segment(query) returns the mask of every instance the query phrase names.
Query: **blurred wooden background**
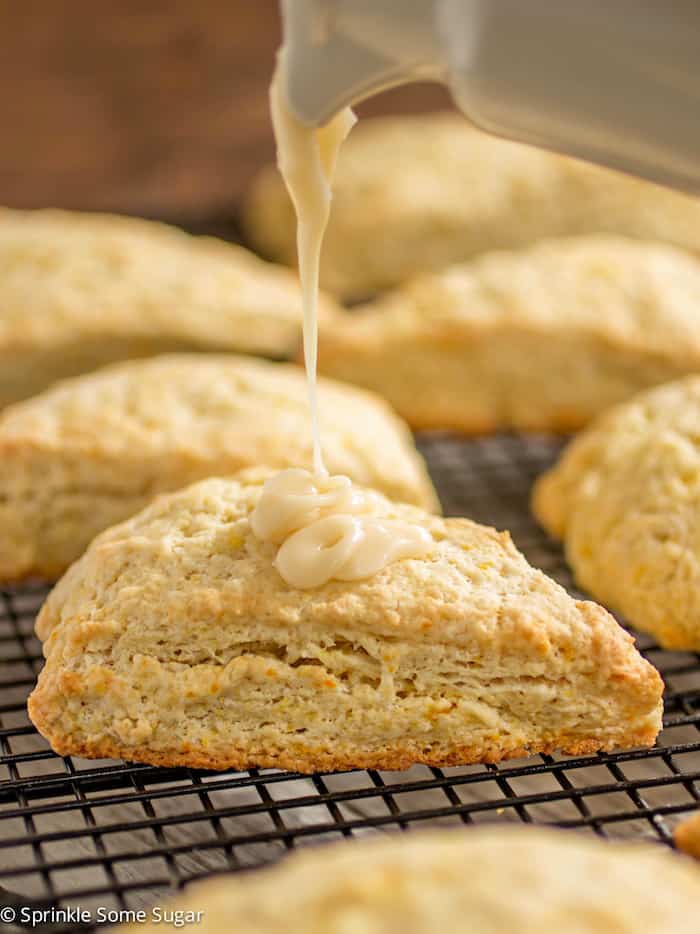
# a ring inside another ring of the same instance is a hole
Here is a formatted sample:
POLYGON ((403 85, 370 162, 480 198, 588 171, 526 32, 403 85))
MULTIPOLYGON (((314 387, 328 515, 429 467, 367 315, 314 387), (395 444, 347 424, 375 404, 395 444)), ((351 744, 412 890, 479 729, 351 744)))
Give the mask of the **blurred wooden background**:
MULTIPOLYGON (((274 154, 267 110, 267 89, 280 30, 275 0, 0 0, 0 203, 17 207, 57 206, 137 213, 193 223, 234 216, 239 195, 255 168, 274 154)), ((446 93, 434 87, 416 87, 392 92, 362 106, 365 113, 431 109, 447 103, 446 93)))

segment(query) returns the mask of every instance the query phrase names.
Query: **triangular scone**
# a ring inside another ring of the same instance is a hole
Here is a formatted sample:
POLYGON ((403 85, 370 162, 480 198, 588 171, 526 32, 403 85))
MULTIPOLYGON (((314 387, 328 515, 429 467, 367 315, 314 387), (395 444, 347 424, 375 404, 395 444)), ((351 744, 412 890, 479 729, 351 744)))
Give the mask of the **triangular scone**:
POLYGON ((574 440, 557 465, 537 481, 532 507, 538 519, 553 536, 563 539, 568 560, 581 587, 623 615, 633 627, 653 634, 662 647, 700 651, 700 376, 692 376, 640 394, 596 420, 587 431, 574 440))
MULTIPOLYGON (((173 490, 207 476, 228 474, 249 466, 287 467, 311 464, 311 436, 304 370, 294 365, 272 363, 248 357, 184 354, 120 363, 57 385, 39 396, 7 408, 0 416, 0 580, 16 579, 32 574, 54 578, 78 557, 97 532, 135 513, 160 492, 173 490)), ((397 499, 437 510, 436 494, 408 430, 381 399, 363 391, 322 379, 319 383, 320 417, 328 468, 397 499)))
POLYGON ((430 530, 437 546, 429 558, 399 560, 369 579, 300 591, 286 585, 272 564, 277 548, 254 538, 249 519, 262 491, 262 477, 244 480, 210 479, 159 499, 133 518, 99 536, 49 595, 36 623, 48 659, 29 702, 30 718, 58 753, 220 769, 261 766, 303 771, 360 767, 403 768, 415 762, 442 765, 497 760, 533 752, 585 753, 653 743, 660 727, 662 682, 656 670, 637 653, 632 639, 601 606, 574 601, 561 587, 528 564, 506 535, 464 519, 444 519, 384 500, 379 515, 409 519, 430 530))
POLYGON ((473 433, 512 427, 528 430, 567 431, 580 427, 599 412, 646 387, 700 369, 700 261, 677 248, 606 236, 552 240, 525 251, 492 253, 470 263, 415 280, 354 314, 321 330, 320 365, 324 373, 370 388, 382 395, 416 428, 446 428, 473 433))
MULTIPOLYGON (((179 350, 233 350, 281 357, 293 355, 301 333, 301 298, 295 274, 262 261, 244 249, 212 238, 191 236, 166 225, 124 217, 42 210, 26 212, 0 208, 0 406, 33 395, 57 379, 86 372, 113 361, 179 350)), ((330 318, 336 306, 326 297, 321 302, 323 318, 330 318)))
MULTIPOLYGON (((671 243, 695 251, 700 250, 700 199, 532 147, 505 141, 474 129, 460 114, 439 114, 361 120, 340 151, 334 185, 333 208, 323 250, 321 278, 324 286, 345 296, 363 298, 380 289, 392 287, 417 274, 438 270, 491 250, 520 248, 544 238, 605 232, 671 243)), ((268 256, 295 265, 295 214, 277 169, 270 165, 254 180, 244 205, 243 218, 250 240, 268 256)))
POLYGON ((200 934, 394 934, 405 931, 411 934, 621 934, 697 934, 700 874, 690 861, 651 843, 610 843, 568 831, 503 825, 454 830, 382 835, 302 849, 271 867, 243 874, 225 874, 188 887, 185 893, 154 911, 152 920, 125 928, 124 934, 162 934, 164 913, 180 918, 200 934))

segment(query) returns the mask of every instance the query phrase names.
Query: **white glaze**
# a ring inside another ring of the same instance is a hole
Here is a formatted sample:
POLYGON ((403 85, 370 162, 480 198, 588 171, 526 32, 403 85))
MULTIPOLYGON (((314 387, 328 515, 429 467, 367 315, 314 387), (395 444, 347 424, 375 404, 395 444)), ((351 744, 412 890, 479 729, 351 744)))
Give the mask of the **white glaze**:
POLYGON ((315 474, 325 472, 322 456, 316 387, 317 365, 317 314, 319 271, 321 246, 330 213, 331 183, 339 148, 357 119, 350 109, 343 110, 325 127, 315 130, 305 126, 287 109, 283 87, 282 49, 270 90, 271 115, 277 145, 278 165, 295 207, 297 218, 297 250, 304 312, 303 345, 313 432, 313 465, 315 474))
POLYGON ((300 590, 320 586, 332 579, 348 581, 370 577, 392 562, 403 558, 424 556, 432 550, 433 542, 429 533, 419 525, 381 516, 377 511, 382 499, 377 494, 356 487, 344 476, 314 475, 303 469, 289 469, 276 474, 265 483, 262 495, 251 517, 252 530, 258 538, 280 545, 274 564, 286 582, 300 590))
POLYGON ((274 563, 284 580, 293 587, 304 589, 320 586, 332 579, 348 581, 370 577, 395 560, 429 554, 433 544, 430 534, 419 525, 380 516, 378 507, 382 500, 374 493, 354 487, 347 476, 329 476, 323 463, 317 404, 317 312, 320 251, 330 211, 331 182, 339 149, 356 119, 348 108, 335 117, 327 126, 317 130, 305 127, 287 108, 283 84, 283 48, 270 90, 272 120, 278 148, 278 164, 297 213, 297 243, 304 312, 304 352, 313 435, 313 473, 300 469, 285 470, 270 478, 251 517, 252 532, 260 539, 280 546, 274 563))

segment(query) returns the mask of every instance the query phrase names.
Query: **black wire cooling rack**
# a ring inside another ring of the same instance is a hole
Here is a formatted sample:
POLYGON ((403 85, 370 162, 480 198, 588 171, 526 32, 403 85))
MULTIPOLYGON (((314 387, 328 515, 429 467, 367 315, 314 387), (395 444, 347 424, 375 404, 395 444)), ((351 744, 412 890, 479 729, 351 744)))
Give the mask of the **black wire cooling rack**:
MULTIPOLYGON (((291 847, 378 831, 406 830, 418 826, 503 821, 550 823, 612 837, 647 837, 670 844, 673 825, 680 815, 700 805, 700 656, 660 651, 648 638, 640 638, 640 649, 662 671, 666 684, 664 730, 655 749, 575 758, 539 756, 500 765, 434 769, 421 766, 402 773, 363 771, 307 777, 268 770, 210 773, 186 769, 162 769, 112 761, 91 761, 56 756, 27 720, 25 703, 41 665, 41 649, 33 634, 33 618, 47 591, 42 587, 0 590, 0 887, 0 904, 18 909, 23 905, 81 907, 90 912, 143 908, 190 879, 226 869, 238 869, 269 862, 291 847)), ((558 445, 544 438, 503 437, 473 442, 432 435, 420 440, 447 514, 462 514, 509 531, 530 560, 575 592, 559 547, 545 537, 528 514, 528 497, 532 481, 556 456, 558 445)), ((22 930, 5 922, 4 931, 22 930)))

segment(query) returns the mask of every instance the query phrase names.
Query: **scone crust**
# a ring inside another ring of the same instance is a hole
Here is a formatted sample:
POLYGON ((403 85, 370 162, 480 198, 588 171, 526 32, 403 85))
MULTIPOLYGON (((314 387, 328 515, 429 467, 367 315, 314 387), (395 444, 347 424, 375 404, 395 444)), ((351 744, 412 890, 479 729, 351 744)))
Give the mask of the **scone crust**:
MULTIPOLYGON (((211 770, 246 770, 253 767, 278 769, 304 774, 361 769, 405 770, 416 764, 445 767, 483 763, 493 764, 536 754, 550 755, 561 753, 571 756, 591 755, 621 748, 618 742, 603 744, 595 740, 584 741, 566 734, 553 737, 550 743, 510 748, 496 744, 488 747, 468 745, 451 747, 444 750, 432 746, 428 754, 420 744, 401 743, 365 752, 355 746, 333 752, 310 748, 302 753, 281 752, 275 755, 263 752, 251 753, 250 748, 232 749, 224 754, 210 754, 197 747, 167 751, 150 749, 146 746, 131 746, 105 741, 91 743, 76 741, 72 734, 53 730, 54 711, 48 709, 42 714, 40 696, 31 695, 28 702, 29 715, 36 728, 49 740, 52 748, 59 755, 72 755, 88 758, 106 758, 140 762, 161 767, 184 767, 211 770)), ((636 732, 630 731, 625 736, 623 745, 627 747, 648 747, 654 744, 658 730, 650 725, 636 732)))
MULTIPOLYGON (((290 467, 311 464, 311 444, 305 376, 300 367, 229 355, 182 354, 120 363, 60 384, 37 397, 7 408, 0 416, 0 580, 18 580, 28 576, 57 577, 78 557, 96 534, 141 509, 159 492, 173 490, 207 476, 229 474, 250 466, 290 467)), ((319 383, 321 425, 328 468, 397 498, 435 511, 440 507, 424 463, 406 426, 378 396, 322 378, 319 383)))
POLYGON ((539 479, 533 491, 533 512, 548 532, 564 542, 567 558, 581 587, 623 615, 633 627, 652 634, 663 648, 700 651, 700 490, 700 376, 690 376, 640 394, 600 417, 567 448, 559 462, 539 479))
POLYGON ((47 662, 28 704, 32 721, 61 754, 120 757, 157 764, 215 768, 279 767, 303 772, 358 767, 403 768, 414 762, 442 765, 495 760, 558 748, 573 754, 652 743, 660 727, 662 682, 655 670, 635 651, 632 640, 600 606, 573 601, 562 588, 528 565, 507 536, 462 519, 443 520, 408 506, 383 501, 382 514, 419 523, 432 534, 436 547, 429 557, 395 562, 373 577, 350 585, 336 582, 302 593, 286 586, 273 567, 274 547, 258 542, 250 532, 249 516, 259 496, 264 472, 240 481, 212 479, 163 497, 130 520, 101 534, 53 590, 37 618, 37 633, 44 642, 47 662))
MULTIPOLYGON (((323 286, 347 298, 362 299, 423 272, 433 272, 495 249, 518 249, 546 238, 604 232, 674 244, 695 251, 700 251, 700 203, 692 197, 529 146, 509 142, 476 130, 459 114, 443 113, 361 120, 349 136, 339 156, 335 180, 333 209, 324 245, 321 273, 323 286)), ((277 170, 269 165, 254 180, 243 206, 243 223, 250 242, 266 255, 293 266, 295 262, 295 219, 291 203, 277 170)))
POLYGON ((525 250, 493 253, 433 275, 419 277, 320 330, 320 370, 327 375, 361 385, 384 396, 414 429, 449 429, 471 435, 506 429, 568 433, 582 427, 600 412, 646 388, 700 370, 700 336, 697 325, 697 309, 700 305, 700 260, 677 248, 605 234, 547 241, 525 250))
POLYGON ((691 816, 680 822, 674 829, 673 833, 675 845, 679 850, 688 855, 700 860, 700 810, 691 816))

